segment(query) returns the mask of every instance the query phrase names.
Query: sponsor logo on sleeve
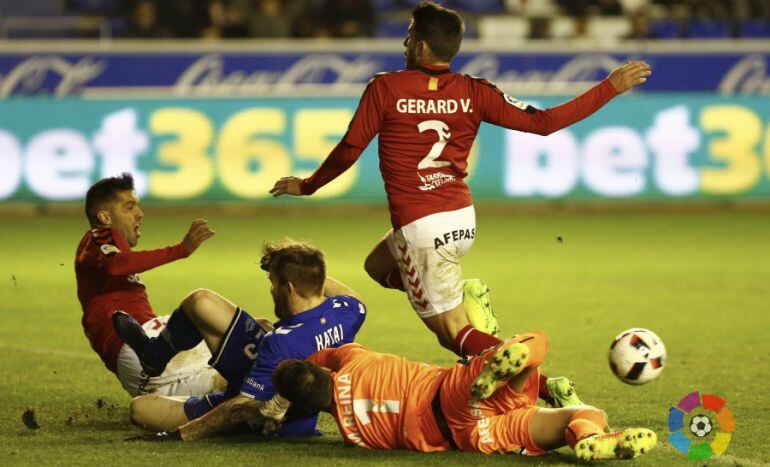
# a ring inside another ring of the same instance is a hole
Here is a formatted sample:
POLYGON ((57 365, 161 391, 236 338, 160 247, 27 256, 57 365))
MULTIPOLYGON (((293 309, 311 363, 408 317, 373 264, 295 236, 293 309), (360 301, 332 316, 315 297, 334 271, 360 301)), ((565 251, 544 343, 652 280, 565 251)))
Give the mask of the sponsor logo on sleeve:
POLYGON ((108 244, 102 244, 100 248, 103 253, 107 256, 111 256, 112 255, 120 252, 119 248, 114 245, 108 244))

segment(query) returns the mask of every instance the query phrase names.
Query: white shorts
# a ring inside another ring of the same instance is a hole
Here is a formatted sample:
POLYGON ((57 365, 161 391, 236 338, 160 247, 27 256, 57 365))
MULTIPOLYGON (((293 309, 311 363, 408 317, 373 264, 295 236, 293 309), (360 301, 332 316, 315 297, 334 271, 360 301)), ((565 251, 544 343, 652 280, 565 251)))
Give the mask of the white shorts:
MULTIPOLYGON (((127 345, 123 345, 119 352, 117 360, 117 376, 123 387, 132 397, 147 394, 169 396, 183 396, 207 394, 213 390, 217 371, 208 365, 211 354, 204 341, 197 346, 190 350, 179 353, 171 360, 162 374, 157 377, 149 377, 143 372, 138 358, 133 350, 127 345)), ((169 316, 160 316, 144 323, 143 327, 148 336, 156 337, 164 328, 169 316)))
POLYGON ((391 253, 398 264, 402 280, 413 308, 421 318, 428 318, 452 309, 461 304, 463 299, 462 274, 459 259, 466 254, 473 244, 476 234, 475 211, 473 205, 459 210, 433 214, 419 219, 395 231, 391 230, 386 236, 386 241, 391 253))

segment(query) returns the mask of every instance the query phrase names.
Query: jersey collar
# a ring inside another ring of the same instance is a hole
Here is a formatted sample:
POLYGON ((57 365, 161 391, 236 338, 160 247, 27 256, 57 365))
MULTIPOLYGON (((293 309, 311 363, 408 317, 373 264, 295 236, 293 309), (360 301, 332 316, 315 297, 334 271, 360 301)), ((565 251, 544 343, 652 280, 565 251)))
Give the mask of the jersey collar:
POLYGON ((427 64, 422 64, 417 67, 417 70, 430 75, 438 75, 452 72, 449 66, 439 66, 427 64))
POLYGON ((326 298, 326 300, 316 307, 299 313, 292 316, 279 321, 275 327, 278 327, 287 325, 291 325, 299 323, 303 323, 313 319, 319 317, 323 314, 325 310, 325 306, 330 299, 331 298, 326 298))

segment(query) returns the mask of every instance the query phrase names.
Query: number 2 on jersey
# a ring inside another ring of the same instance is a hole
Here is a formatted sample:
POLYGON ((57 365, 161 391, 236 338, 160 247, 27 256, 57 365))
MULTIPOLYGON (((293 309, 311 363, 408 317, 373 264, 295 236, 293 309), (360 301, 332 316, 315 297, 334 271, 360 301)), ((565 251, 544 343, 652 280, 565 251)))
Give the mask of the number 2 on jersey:
POLYGON ((438 120, 429 120, 421 122, 417 125, 420 133, 430 130, 436 131, 438 135, 438 141, 434 143, 429 152, 418 164, 418 170, 430 168, 436 168, 445 167, 451 165, 449 161, 442 161, 436 160, 441 154, 448 141, 451 136, 448 125, 442 121, 438 120))

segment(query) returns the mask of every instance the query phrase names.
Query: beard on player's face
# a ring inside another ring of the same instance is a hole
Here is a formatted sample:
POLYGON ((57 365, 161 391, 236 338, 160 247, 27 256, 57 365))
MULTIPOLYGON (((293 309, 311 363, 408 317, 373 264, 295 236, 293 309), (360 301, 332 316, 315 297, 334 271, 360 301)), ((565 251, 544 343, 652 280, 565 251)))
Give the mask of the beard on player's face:
POLYGON ((290 305, 288 288, 287 284, 281 284, 274 282, 271 289, 271 293, 274 303, 274 312, 277 317, 282 320, 292 316, 290 305))
POLYGON ((405 50, 404 54, 405 56, 405 63, 406 69, 415 69, 420 65, 421 41, 415 40, 412 34, 411 24, 407 36, 404 42, 405 50))
POLYGON ((112 228, 117 230, 121 235, 132 248, 138 244, 138 237, 137 233, 132 225, 132 221, 127 221, 123 219, 118 218, 114 218, 112 228))
POLYGON ((416 69, 420 64, 420 59, 419 54, 420 42, 413 39, 410 39, 408 42, 405 53, 406 68, 411 70, 412 69, 416 69))
POLYGON ((136 246, 141 235, 140 228, 143 217, 143 213, 139 206, 140 201, 133 191, 127 191, 123 192, 119 192, 116 201, 110 204, 108 210, 111 223, 110 227, 118 231, 124 238, 128 244, 132 247, 136 246))

